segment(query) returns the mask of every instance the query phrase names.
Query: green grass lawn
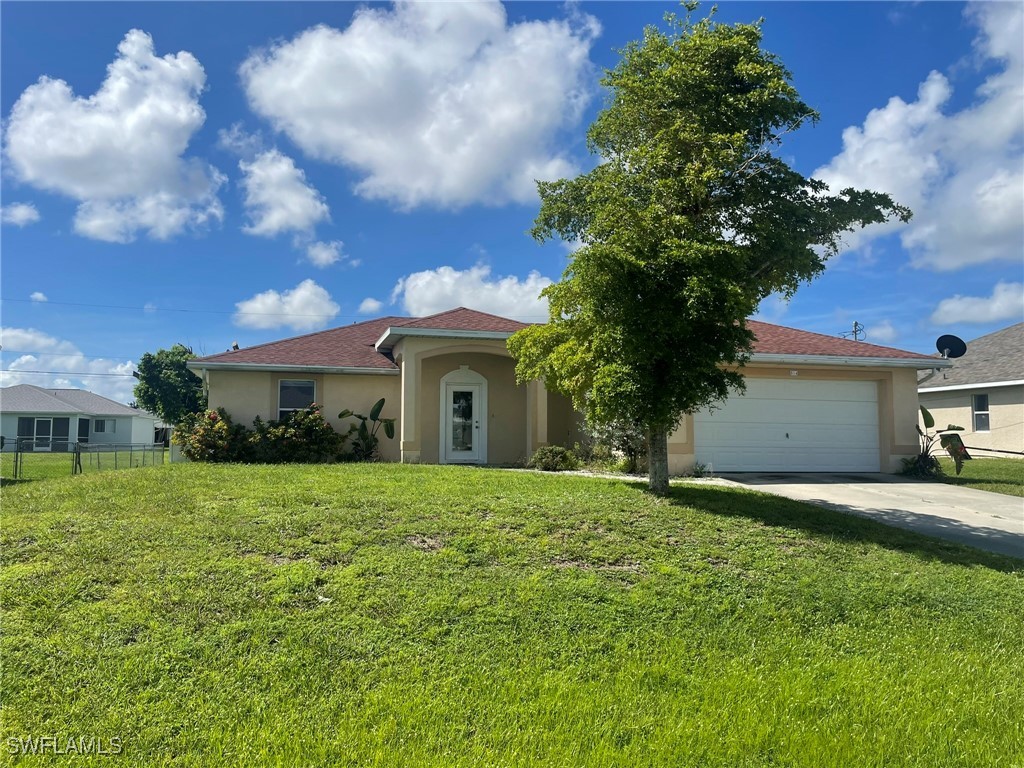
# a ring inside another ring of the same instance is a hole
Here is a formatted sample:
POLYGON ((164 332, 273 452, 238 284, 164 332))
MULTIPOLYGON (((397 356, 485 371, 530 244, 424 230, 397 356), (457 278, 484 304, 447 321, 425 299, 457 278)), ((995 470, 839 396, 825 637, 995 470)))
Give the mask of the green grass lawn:
POLYGON ((940 480, 946 483, 1010 495, 1024 497, 1024 459, 998 458, 976 458, 965 462, 961 473, 958 477, 955 472, 955 467, 952 460, 947 458, 940 458, 945 474, 940 480))
MULTIPOLYGON (((465 468, 367 465, 265 467, 172 465, 9 486, 3 490, 0 570, 3 750, 13 737, 48 734, 122 739, 123 752, 94 763, 141 766, 809 766, 1011 766, 1024 764, 1024 563, 755 492, 696 484, 673 487, 671 499, 652 499, 639 483, 465 468)), ((16 764, 43 764, 42 758, 14 759, 16 764)))

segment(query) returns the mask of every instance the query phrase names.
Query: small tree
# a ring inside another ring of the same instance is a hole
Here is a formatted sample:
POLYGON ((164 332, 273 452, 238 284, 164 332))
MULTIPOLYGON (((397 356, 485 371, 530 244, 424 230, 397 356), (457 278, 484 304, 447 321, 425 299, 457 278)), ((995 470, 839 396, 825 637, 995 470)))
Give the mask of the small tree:
POLYGON ((667 437, 683 415, 700 410, 743 388, 742 368, 754 342, 745 320, 765 297, 775 292, 788 295, 823 271, 825 259, 838 251, 842 232, 895 217, 906 220, 911 212, 880 193, 847 189, 831 196, 825 183, 802 176, 775 155, 785 134, 817 119, 817 114, 800 99, 779 59, 761 49, 761 23, 728 25, 690 18, 697 4, 687 2, 685 18, 667 15, 668 31, 647 27, 642 41, 630 43, 603 80, 610 100, 588 131, 589 147, 602 160, 591 172, 572 179, 538 183, 542 205, 532 233, 539 241, 554 237, 581 242, 560 282, 546 289, 551 321, 522 330, 509 340, 519 382, 542 378, 550 388, 567 394, 594 424, 622 422, 641 425, 648 435, 650 487, 656 494, 668 493, 667 437))
POLYGON ((145 353, 138 363, 138 383, 133 390, 138 406, 156 414, 166 423, 176 425, 187 415, 201 413, 207 408, 207 401, 200 378, 186 367, 187 362, 195 357, 191 348, 181 344, 175 344, 169 349, 160 349, 155 354, 145 353))

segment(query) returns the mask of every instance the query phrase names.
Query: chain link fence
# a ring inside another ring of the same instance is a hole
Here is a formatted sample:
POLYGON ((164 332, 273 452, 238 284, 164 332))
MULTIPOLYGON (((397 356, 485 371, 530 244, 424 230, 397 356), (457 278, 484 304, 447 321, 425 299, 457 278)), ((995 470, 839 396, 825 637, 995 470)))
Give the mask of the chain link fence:
POLYGON ((89 443, 61 440, 30 438, 4 439, 0 452, 0 477, 6 480, 36 480, 112 470, 161 465, 167 462, 166 450, 162 444, 118 443, 89 443))

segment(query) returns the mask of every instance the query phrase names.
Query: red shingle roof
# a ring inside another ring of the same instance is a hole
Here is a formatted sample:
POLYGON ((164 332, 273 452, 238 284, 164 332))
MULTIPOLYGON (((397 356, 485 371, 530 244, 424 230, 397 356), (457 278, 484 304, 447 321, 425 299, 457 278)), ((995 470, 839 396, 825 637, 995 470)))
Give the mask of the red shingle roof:
MULTIPOLYGON (((527 327, 526 323, 466 308, 459 308, 422 318, 385 317, 341 327, 200 358, 195 363, 239 364, 277 366, 344 367, 390 370, 398 369, 388 350, 375 350, 375 343, 389 327, 451 331, 486 331, 500 333, 511 333, 527 327)), ((757 337, 754 347, 754 354, 832 356, 889 359, 933 359, 926 355, 750 320, 747 324, 757 337)))
POLYGON ((754 354, 797 355, 808 355, 898 359, 930 359, 931 356, 852 340, 840 338, 752 320, 748 320, 747 325, 756 337, 754 348, 754 354))
POLYGON ((401 325, 405 328, 413 328, 439 330, 460 330, 502 332, 513 333, 527 327, 528 324, 507 318, 466 308, 461 307, 421 318, 413 319, 401 325))
POLYGON ((400 325, 410 319, 400 317, 385 317, 341 327, 200 358, 193 362, 268 365, 324 367, 353 367, 397 370, 397 366, 389 356, 375 350, 374 344, 389 326, 400 325))

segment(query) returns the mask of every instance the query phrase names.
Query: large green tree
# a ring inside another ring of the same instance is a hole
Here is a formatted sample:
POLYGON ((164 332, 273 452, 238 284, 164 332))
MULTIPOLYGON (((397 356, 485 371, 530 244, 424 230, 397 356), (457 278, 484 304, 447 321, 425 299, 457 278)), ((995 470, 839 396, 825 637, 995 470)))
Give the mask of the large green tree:
POLYGON ((801 100, 779 58, 761 49, 761 23, 728 25, 695 16, 696 4, 687 2, 685 15, 668 14, 665 28, 652 27, 622 51, 619 63, 601 80, 610 97, 588 132, 589 147, 601 160, 587 175, 538 184, 542 203, 532 234, 540 241, 555 237, 580 243, 561 281, 544 290, 550 305, 550 322, 517 332, 509 341, 520 381, 542 378, 549 387, 568 395, 593 423, 623 420, 643 426, 649 438, 651 490, 663 494, 668 492, 667 438, 684 414, 700 410, 743 388, 742 368, 754 341, 745 321, 769 293, 788 295, 823 271, 826 259, 837 252, 843 232, 896 217, 907 221, 911 212, 882 193, 847 189, 831 194, 825 184, 792 170, 777 154, 784 135, 819 117, 801 100))
POLYGON ((200 378, 186 367, 187 362, 195 357, 192 349, 181 344, 175 344, 169 349, 161 349, 154 353, 144 353, 137 366, 139 382, 133 390, 138 406, 160 416, 166 423, 174 425, 187 415, 205 410, 207 403, 200 378))

